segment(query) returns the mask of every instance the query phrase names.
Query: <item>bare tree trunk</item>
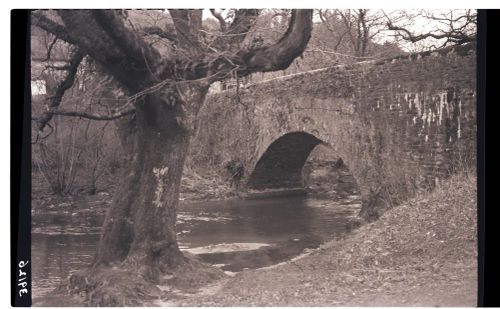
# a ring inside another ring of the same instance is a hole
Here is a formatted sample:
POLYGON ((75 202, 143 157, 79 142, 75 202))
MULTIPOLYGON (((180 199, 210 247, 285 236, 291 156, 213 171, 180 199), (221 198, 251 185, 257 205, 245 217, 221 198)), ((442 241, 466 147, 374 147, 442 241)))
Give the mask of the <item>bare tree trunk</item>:
POLYGON ((186 98, 193 101, 188 104, 193 107, 190 111, 182 106, 188 103, 177 97, 173 101, 171 96, 152 94, 147 96, 143 103, 139 104, 136 113, 136 130, 130 170, 123 178, 105 220, 101 238, 93 266, 109 266, 121 263, 127 267, 138 271, 149 279, 157 281, 159 275, 179 265, 185 259, 178 247, 175 228, 177 207, 181 177, 194 121, 188 121, 195 117, 206 93, 206 88, 186 91, 186 98))

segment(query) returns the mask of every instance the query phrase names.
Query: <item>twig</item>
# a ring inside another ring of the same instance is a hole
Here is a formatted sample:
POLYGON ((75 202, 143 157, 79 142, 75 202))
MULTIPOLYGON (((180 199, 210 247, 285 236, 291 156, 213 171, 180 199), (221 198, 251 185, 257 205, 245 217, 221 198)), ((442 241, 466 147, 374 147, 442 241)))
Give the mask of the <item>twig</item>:
MULTIPOLYGON (((49 99, 48 109, 58 108, 66 91, 73 86, 74 81, 77 73, 78 68, 85 55, 83 52, 77 49, 72 56, 68 65, 68 73, 65 78, 61 82, 56 89, 55 94, 51 97, 49 99)), ((45 112, 42 116, 37 119, 38 124, 38 128, 41 132, 46 125, 52 118, 53 113, 45 112)))
POLYGON ((95 120, 112 120, 123 117, 127 115, 129 115, 135 112, 135 108, 130 108, 123 111, 117 113, 111 114, 100 114, 84 112, 74 111, 68 111, 56 109, 54 110, 50 110, 49 113, 57 115, 70 116, 85 118, 95 120))
POLYGON ((55 35, 54 39, 49 46, 47 52, 46 59, 42 60, 42 62, 48 61, 49 60, 51 56, 51 52, 53 48, 53 47, 57 41, 59 36, 55 35))
POLYGON ((336 52, 327 50, 314 49, 310 49, 308 50, 303 51, 306 52, 319 52, 327 54, 331 54, 338 55, 346 57, 354 58, 359 59, 371 59, 378 60, 379 58, 374 57, 379 55, 381 55, 380 54, 373 56, 354 56, 346 54, 336 52))

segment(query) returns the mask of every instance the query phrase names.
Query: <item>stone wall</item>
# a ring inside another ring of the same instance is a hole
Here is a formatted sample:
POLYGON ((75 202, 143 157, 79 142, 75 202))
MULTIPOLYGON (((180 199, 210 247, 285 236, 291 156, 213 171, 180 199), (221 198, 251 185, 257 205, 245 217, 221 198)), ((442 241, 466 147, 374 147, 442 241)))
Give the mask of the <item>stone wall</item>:
MULTIPOLYGON (((250 186, 259 187, 259 182, 253 179, 256 172, 263 180, 266 172, 270 174, 266 181, 274 177, 279 169, 269 168, 275 164, 282 164, 307 147, 304 143, 313 143, 314 139, 305 138, 279 142, 281 138, 292 132, 308 134, 329 146, 329 150, 337 157, 341 157, 358 181, 362 194, 367 200, 374 195, 390 197, 393 202, 408 197, 421 188, 432 186, 442 178, 447 176, 457 165, 475 160, 476 144, 476 62, 475 45, 463 46, 375 61, 363 62, 346 66, 338 66, 302 73, 210 95, 200 113, 198 132, 192 143, 192 156, 212 156, 217 164, 233 159, 241 160, 245 164, 246 177, 250 186), (276 142, 280 145, 280 153, 263 156, 271 145, 276 142)), ((296 179, 289 184, 297 184, 296 179)))

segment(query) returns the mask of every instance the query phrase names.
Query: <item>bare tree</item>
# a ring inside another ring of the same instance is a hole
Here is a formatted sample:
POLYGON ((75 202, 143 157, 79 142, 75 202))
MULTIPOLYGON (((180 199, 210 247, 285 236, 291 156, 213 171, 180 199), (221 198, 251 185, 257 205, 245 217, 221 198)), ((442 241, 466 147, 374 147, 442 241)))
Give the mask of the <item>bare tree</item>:
POLYGON ((375 37, 382 31, 382 20, 384 16, 378 11, 374 11, 366 9, 350 9, 342 10, 336 9, 334 10, 319 10, 318 14, 323 24, 335 38, 334 50, 337 51, 343 42, 347 42, 350 46, 353 52, 353 56, 357 57, 361 59, 368 54, 370 45, 375 37))
POLYGON ((412 43, 414 51, 435 49, 453 45, 460 45, 476 40, 477 18, 477 10, 454 10, 438 11, 420 10, 415 12, 407 11, 399 11, 388 13, 384 13, 386 22, 387 28, 398 41, 404 43, 412 43), (415 27, 415 23, 418 19, 423 26, 415 27))
POLYGON ((32 70, 32 79, 39 87, 32 98, 33 164, 47 182, 53 193, 62 195, 74 193, 77 186, 89 186, 88 192, 95 192, 97 181, 106 171, 104 162, 107 158, 104 143, 106 136, 110 134, 109 130, 104 131, 110 122, 91 125, 92 120, 75 117, 63 117, 51 112, 62 104, 71 109, 81 112, 90 112, 96 105, 105 106, 106 97, 105 93, 112 84, 110 78, 96 73, 96 68, 84 54, 76 50, 70 52, 69 46, 55 36, 34 28, 32 36, 32 59, 34 60, 32 70), (93 99, 97 96, 98 100, 93 99))
MULTIPOLYGON (((59 100, 54 99, 47 113, 88 118, 98 120, 115 119, 130 115, 127 119, 132 136, 130 148, 131 160, 129 171, 122 181, 106 216, 92 271, 87 274, 91 281, 108 282, 102 277, 104 273, 116 274, 121 272, 134 279, 158 283, 164 275, 183 267, 192 267, 197 264, 183 255, 179 249, 176 238, 175 225, 181 175, 191 135, 195 130, 196 116, 203 103, 210 84, 232 76, 243 77, 255 72, 265 72, 285 69, 303 52, 309 40, 312 29, 312 10, 292 10, 287 30, 277 42, 259 47, 241 47, 260 10, 234 10, 234 17, 229 25, 221 26, 221 33, 212 40, 203 30, 202 9, 169 9, 172 24, 159 29, 143 31, 128 23, 126 12, 115 10, 62 10, 54 12, 37 11, 32 14, 33 24, 74 46, 74 64, 84 55, 92 59, 117 81, 128 96, 128 101, 108 112, 68 110, 61 107, 59 100), (161 52, 143 38, 145 34, 158 36, 170 41, 172 49, 161 52)), ((58 89, 64 91, 64 85, 58 89)))

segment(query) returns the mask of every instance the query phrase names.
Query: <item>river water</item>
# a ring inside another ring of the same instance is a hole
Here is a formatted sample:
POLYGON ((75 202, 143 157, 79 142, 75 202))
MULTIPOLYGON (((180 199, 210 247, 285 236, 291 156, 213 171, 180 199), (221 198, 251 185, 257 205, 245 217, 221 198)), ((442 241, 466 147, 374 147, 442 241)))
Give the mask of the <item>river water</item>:
MULTIPOLYGON (((305 197, 289 197, 254 200, 236 200, 193 202, 182 202, 179 206, 177 227, 179 244, 182 250, 199 255, 203 260, 227 271, 235 272, 250 268, 264 267, 284 261, 300 254, 308 248, 314 248, 326 241, 334 239, 349 232, 361 207, 359 197, 354 195, 341 200, 335 200, 311 196, 305 197)), ((60 284, 73 272, 87 267, 92 261, 99 237, 100 227, 104 219, 102 215, 89 215, 87 211, 85 215, 66 213, 52 213, 36 216, 32 224, 32 274, 33 298, 44 296, 60 284)))

